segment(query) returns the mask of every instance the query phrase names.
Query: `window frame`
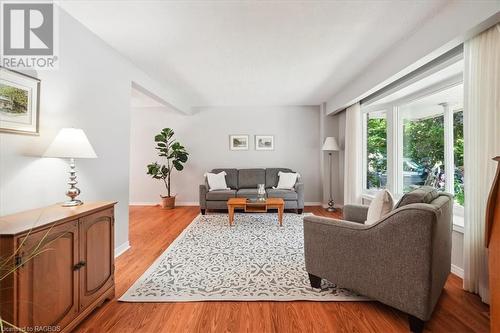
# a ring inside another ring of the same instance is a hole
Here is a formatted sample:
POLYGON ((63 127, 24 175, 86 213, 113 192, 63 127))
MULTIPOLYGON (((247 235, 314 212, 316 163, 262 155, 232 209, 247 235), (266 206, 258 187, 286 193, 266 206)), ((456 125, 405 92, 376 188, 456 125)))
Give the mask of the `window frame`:
MULTIPOLYGON (((387 125, 387 178, 386 187, 394 196, 397 201, 402 197, 403 193, 403 116, 400 110, 401 106, 450 88, 463 84, 463 75, 459 74, 419 90, 408 95, 387 103, 375 105, 361 105, 362 118, 362 162, 363 178, 361 194, 364 199, 371 200, 377 190, 367 188, 367 122, 368 114, 374 112, 386 112, 387 125)), ((445 170, 446 174, 454 175, 453 132, 453 115, 455 111, 447 106, 444 111, 445 170)), ((463 221, 464 207, 454 202, 454 230, 462 232, 464 226, 463 221)), ((454 177, 448 177, 445 186, 445 190, 450 193, 454 193, 454 177)))

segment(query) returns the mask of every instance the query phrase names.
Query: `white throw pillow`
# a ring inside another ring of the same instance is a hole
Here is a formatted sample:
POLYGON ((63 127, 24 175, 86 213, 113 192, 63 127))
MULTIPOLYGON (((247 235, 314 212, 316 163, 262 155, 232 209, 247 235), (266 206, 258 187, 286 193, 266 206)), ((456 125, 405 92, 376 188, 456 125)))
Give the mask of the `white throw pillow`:
POLYGON ((297 178, 301 176, 297 173, 289 173, 281 172, 282 171, 278 172, 279 180, 278 185, 273 188, 278 189, 285 189, 289 190, 293 189, 296 183, 297 179, 297 178))
POLYGON ((231 188, 228 188, 225 177, 227 172, 223 171, 217 174, 213 173, 206 173, 205 176, 207 177, 207 181, 209 186, 209 191, 218 190, 228 190, 231 188))
POLYGON ((390 212, 393 208, 393 199, 391 193, 387 190, 379 190, 371 202, 368 209, 367 215, 367 219, 365 223, 367 225, 373 224, 378 221, 384 216, 390 212))

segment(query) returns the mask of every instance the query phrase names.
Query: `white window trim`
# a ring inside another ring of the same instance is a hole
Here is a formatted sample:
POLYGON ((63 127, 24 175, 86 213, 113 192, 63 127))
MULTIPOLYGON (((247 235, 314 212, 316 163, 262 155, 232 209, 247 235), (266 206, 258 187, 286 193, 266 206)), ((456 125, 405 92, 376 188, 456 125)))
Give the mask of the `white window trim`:
MULTIPOLYGON (((390 103, 375 105, 361 106, 363 124, 362 141, 363 180, 362 185, 362 198, 369 200, 373 199, 374 194, 377 190, 371 190, 367 189, 367 134, 366 121, 368 113, 385 111, 387 122, 387 189, 394 195, 395 199, 402 197, 403 183, 402 163, 403 159, 403 147, 402 143, 403 137, 401 112, 399 110, 400 106, 429 95, 437 93, 463 83, 463 75, 456 75, 452 77, 422 89, 402 98, 395 100, 390 103)), ((444 107, 445 139, 445 147, 450 144, 453 145, 453 114, 454 110, 444 107)), ((451 162, 454 158, 453 154, 453 150, 445 150, 445 171, 447 175, 452 175, 451 180, 446 182, 446 192, 454 193, 454 168, 451 162)), ((463 233, 464 228, 463 211, 463 207, 454 202, 453 219, 453 227, 454 231, 463 233)))

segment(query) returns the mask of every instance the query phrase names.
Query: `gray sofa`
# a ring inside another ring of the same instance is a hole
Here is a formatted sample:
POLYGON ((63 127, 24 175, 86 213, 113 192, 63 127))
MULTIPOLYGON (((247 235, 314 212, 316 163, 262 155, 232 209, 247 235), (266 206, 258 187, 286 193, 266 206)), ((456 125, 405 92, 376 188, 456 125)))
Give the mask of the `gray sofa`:
POLYGON ((414 332, 422 332, 425 321, 429 320, 450 272, 451 260, 452 217, 453 201, 452 196, 429 187, 423 187, 404 195, 391 212, 373 225, 365 225, 368 206, 347 205, 343 208, 345 221, 313 216, 304 217, 305 262, 312 288, 320 287, 322 278, 398 309, 409 314, 410 329, 414 332))
POLYGON ((230 190, 218 190, 210 191, 207 182, 199 186, 199 198, 201 213, 204 215, 207 209, 227 209, 227 200, 234 197, 257 198, 257 184, 265 184, 267 197, 283 198, 285 202, 285 209, 295 209, 300 215, 304 207, 304 184, 298 179, 293 190, 272 189, 277 186, 279 179, 278 174, 280 171, 285 172, 294 172, 286 168, 268 168, 266 169, 212 169, 212 173, 226 172, 226 182, 230 190))

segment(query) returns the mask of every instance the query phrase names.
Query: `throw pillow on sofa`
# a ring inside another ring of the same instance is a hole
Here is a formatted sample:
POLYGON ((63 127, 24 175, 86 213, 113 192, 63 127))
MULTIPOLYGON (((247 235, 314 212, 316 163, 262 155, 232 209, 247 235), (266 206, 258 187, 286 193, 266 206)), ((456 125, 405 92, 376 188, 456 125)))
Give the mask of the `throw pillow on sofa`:
POLYGON ((227 185, 225 177, 227 172, 223 171, 217 174, 213 173, 206 173, 205 176, 206 176, 209 187, 209 191, 218 190, 228 190, 230 189, 227 185))
POLYGON ((378 221, 384 216, 388 214, 393 208, 394 202, 391 193, 387 190, 379 190, 371 202, 368 209, 367 215, 367 219, 365 223, 367 225, 373 224, 378 221))
POLYGON ((282 171, 278 172, 279 179, 278 183, 276 187, 273 188, 278 189, 285 189, 289 190, 293 189, 300 174, 296 173, 292 173, 280 172, 282 171))

